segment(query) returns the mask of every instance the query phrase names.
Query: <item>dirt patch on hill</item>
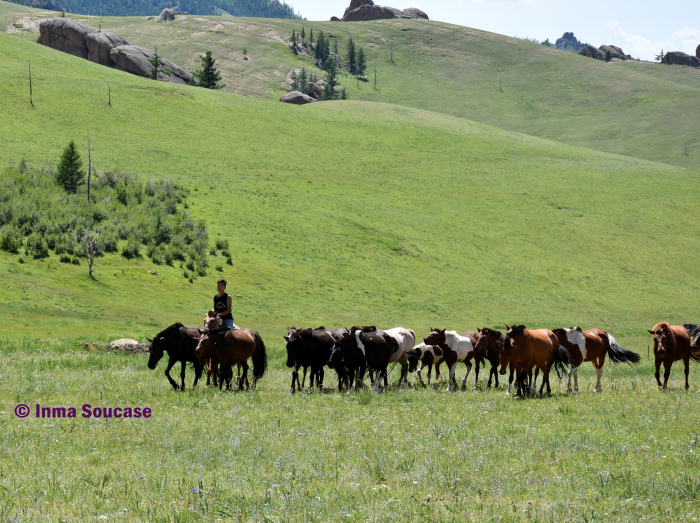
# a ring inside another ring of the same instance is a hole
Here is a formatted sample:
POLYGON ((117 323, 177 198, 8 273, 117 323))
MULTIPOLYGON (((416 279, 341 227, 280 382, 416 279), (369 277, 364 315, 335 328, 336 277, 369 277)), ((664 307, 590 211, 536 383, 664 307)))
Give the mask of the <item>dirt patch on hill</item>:
POLYGON ((104 350, 123 353, 134 354, 149 354, 149 344, 145 343, 127 344, 120 345, 108 344, 101 342, 85 342, 80 345, 86 349, 92 351, 104 350))

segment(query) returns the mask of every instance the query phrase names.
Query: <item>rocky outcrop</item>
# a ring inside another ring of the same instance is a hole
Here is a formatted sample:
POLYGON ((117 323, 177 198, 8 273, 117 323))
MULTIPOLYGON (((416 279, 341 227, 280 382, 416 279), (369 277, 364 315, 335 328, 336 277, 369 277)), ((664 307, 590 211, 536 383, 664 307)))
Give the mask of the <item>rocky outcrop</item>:
POLYGON ((293 104, 300 105, 317 102, 317 100, 305 94, 298 91, 292 91, 281 96, 280 102, 293 104))
POLYGON ((343 17, 342 21, 363 21, 400 18, 402 11, 398 9, 390 7, 374 5, 364 5, 356 9, 350 11, 343 17))
POLYGON ((622 49, 616 46, 612 45, 600 45, 599 50, 605 55, 609 49, 613 57, 620 60, 630 60, 633 58, 629 55, 626 55, 622 49))
POLYGON ((598 48, 592 45, 588 45, 577 53, 580 55, 600 60, 605 60, 607 51, 610 51, 612 60, 614 58, 616 62, 621 61, 632 60, 631 56, 624 53, 622 49, 616 46, 610 45, 602 45, 598 48))
MULTIPOLYGON (((415 19, 420 18, 429 19, 428 15, 420 9, 414 8, 409 8, 402 10, 391 7, 375 5, 373 0, 352 0, 348 8, 347 8, 341 21, 363 21, 400 18, 415 19)), ((331 21, 338 21, 337 17, 332 17, 331 21)))
MULTIPOLYGON (((151 69, 152 65, 149 61, 155 59, 155 53, 148 49, 139 46, 131 45, 125 45, 112 48, 110 51, 110 57, 117 69, 131 73, 143 77, 148 77, 151 69)), ((159 80, 166 80, 173 83, 188 84, 192 79, 191 75, 175 64, 166 59, 162 58, 162 67, 170 70, 171 74, 160 73, 159 80)))
POLYGON ((423 11, 419 9, 415 8, 407 8, 402 11, 401 18, 408 19, 415 19, 420 18, 425 19, 429 19, 428 15, 423 11))
POLYGON ((337 22, 342 20, 336 16, 332 16, 330 20, 331 21, 337 22))
POLYGON ((699 44, 696 50, 696 57, 700 59, 700 46, 699 44))
POLYGON ((164 23, 169 22, 175 20, 175 16, 176 14, 175 10, 171 9, 165 8, 158 17, 155 18, 156 23, 164 23))
POLYGON ((88 51, 86 41, 87 34, 97 32, 97 29, 67 18, 55 18, 42 21, 40 25, 40 35, 38 43, 69 54, 85 59, 87 59, 88 51))
POLYGON ((579 52, 587 46, 587 44, 580 42, 575 36, 573 32, 565 32, 562 37, 557 39, 555 43, 556 49, 563 50, 567 50, 571 52, 579 52))
POLYGON ((663 61, 668 64, 681 65, 693 67, 700 67, 700 60, 698 57, 689 55, 686 53, 679 51, 673 51, 666 54, 663 61))
MULTIPOLYGON (((38 43, 46 46, 105 66, 112 67, 141 76, 148 76, 151 66, 147 59, 155 59, 155 54, 151 51, 142 47, 134 46, 118 35, 110 32, 100 32, 94 28, 73 20, 65 18, 55 18, 41 22, 38 43)), ((187 84, 192 80, 191 75, 175 64, 166 59, 162 59, 163 67, 170 70, 172 74, 162 74, 159 79, 181 84, 187 84)))
POLYGON ((304 90, 308 96, 312 97, 316 100, 321 100, 323 89, 315 83, 311 82, 307 82, 304 88, 304 90))
POLYGON ((86 35, 86 41, 88 52, 87 59, 99 64, 111 67, 116 67, 110 56, 111 49, 119 46, 130 45, 127 41, 115 33, 109 32, 96 32, 86 35))

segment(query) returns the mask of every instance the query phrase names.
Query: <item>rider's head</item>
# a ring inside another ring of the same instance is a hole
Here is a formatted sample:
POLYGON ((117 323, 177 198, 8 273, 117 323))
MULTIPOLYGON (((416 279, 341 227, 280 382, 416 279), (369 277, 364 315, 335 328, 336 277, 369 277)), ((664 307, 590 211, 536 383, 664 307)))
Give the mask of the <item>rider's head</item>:
POLYGON ((219 279, 217 283, 217 288, 219 293, 223 293, 225 291, 227 284, 227 283, 226 279, 219 279))

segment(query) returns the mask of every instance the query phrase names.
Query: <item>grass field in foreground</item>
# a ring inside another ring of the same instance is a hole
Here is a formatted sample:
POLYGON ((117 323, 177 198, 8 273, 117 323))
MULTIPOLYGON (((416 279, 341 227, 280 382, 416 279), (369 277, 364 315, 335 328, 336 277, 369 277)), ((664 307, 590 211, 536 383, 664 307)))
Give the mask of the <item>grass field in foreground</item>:
POLYGON ((86 267, 60 264, 54 256, 42 262, 0 254, 1 302, 0 333, 38 337, 136 337, 142 339, 177 321, 199 326, 221 274, 229 279, 237 323, 258 329, 266 340, 281 340, 287 326, 375 324, 386 327, 402 325, 423 333, 430 325, 466 330, 512 322, 551 327, 577 325, 610 329, 620 342, 640 351, 650 342, 646 329, 662 319, 678 323, 696 321, 698 238, 700 203, 689 187, 695 186, 697 172, 583 149, 505 131, 450 116, 391 105, 351 101, 300 107, 140 79, 24 41, 0 35, 1 161, 56 162, 68 140, 91 136, 93 160, 98 169, 115 168, 136 173, 141 179, 169 177, 192 190, 188 199, 193 219, 207 219, 211 241, 220 236, 229 240, 234 266, 227 266, 221 256, 211 258, 211 275, 190 285, 179 267, 155 266, 146 259, 130 262, 115 254, 97 261, 95 281, 88 278, 86 267), (35 109, 28 106, 24 83, 28 56, 35 72, 35 109), (111 82, 114 107, 106 105, 106 83, 111 82))
MULTIPOLYGON (((610 63, 594 60, 505 35, 435 21, 398 19, 350 23, 188 16, 164 25, 139 17, 89 17, 67 15, 90 25, 120 34, 132 44, 155 48, 190 72, 198 66, 200 53, 211 49, 224 77, 225 91, 277 101, 287 88, 286 79, 292 68, 311 67, 309 58, 293 55, 288 46, 292 31, 330 31, 337 37, 340 54, 345 56, 348 37, 352 36, 368 56, 367 82, 358 82, 348 74, 340 78, 351 99, 397 104, 466 118, 513 131, 598 150, 693 168, 699 164, 700 144, 695 126, 700 118, 700 69, 640 62, 610 63), (378 72, 377 90, 373 89, 375 64, 378 72), (247 47, 249 61, 243 58, 243 47, 247 47), (686 142, 689 146, 689 156, 683 151, 686 142)), ((36 20, 57 15, 0 1, 0 22, 3 28, 25 17, 36 20)), ((36 32, 11 37, 36 41, 36 32)))
MULTIPOLYGON (((201 387, 176 394, 163 376, 163 360, 155 371, 147 370, 146 357, 86 350, 70 342, 31 342, 5 338, 0 345, 0 515, 6 521, 146 521, 155 522, 236 521, 576 521, 697 521, 700 498, 700 464, 696 443, 700 438, 697 403, 700 384, 699 366, 693 364, 690 392, 681 391, 682 372, 674 367, 670 392, 658 392, 646 360, 636 368, 606 366, 601 394, 592 393, 595 379, 588 363, 580 371, 581 393, 566 396, 564 385, 555 383, 552 398, 516 400, 502 389, 448 393, 443 389, 400 389, 381 394, 288 393, 289 377, 280 347, 271 348, 271 369, 253 393, 223 393, 201 387), (56 407, 150 407, 153 413, 149 420, 57 419, 16 418, 13 411, 18 403, 56 407)), ((335 385, 335 377, 328 375, 327 387, 335 385)))

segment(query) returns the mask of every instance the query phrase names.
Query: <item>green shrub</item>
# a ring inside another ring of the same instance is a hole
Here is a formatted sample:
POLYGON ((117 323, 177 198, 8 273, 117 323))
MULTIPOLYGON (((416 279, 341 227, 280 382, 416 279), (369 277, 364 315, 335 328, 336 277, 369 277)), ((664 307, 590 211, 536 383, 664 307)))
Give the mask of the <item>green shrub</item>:
POLYGON ((18 254, 23 245, 23 241, 20 232, 13 228, 3 229, 0 239, 0 249, 7 252, 14 254, 18 254))
POLYGON ((114 192, 117 200, 123 205, 126 206, 128 205, 128 194, 126 186, 121 179, 117 184, 114 192))
POLYGON ((45 239, 41 235, 37 234, 31 234, 27 239, 27 247, 29 251, 32 255, 34 259, 41 259, 49 257, 49 251, 47 243, 45 239))
POLYGON ((105 252, 110 253, 114 253, 118 252, 118 244, 117 240, 115 236, 111 234, 105 234, 102 238, 103 248, 105 252))
POLYGON ((215 270, 219 272, 223 272, 223 270, 224 270, 222 265, 217 265, 215 268, 215 270))
POLYGON ((140 244, 132 240, 129 240, 122 250, 121 254, 124 258, 128 259, 132 259, 140 257, 140 244))
POLYGON ((231 266, 233 265, 232 260, 233 259, 229 256, 226 260, 226 263, 231 266))
POLYGON ((219 250, 224 251, 229 249, 229 244, 228 240, 224 239, 217 239, 216 242, 216 248, 219 250))
POLYGON ((64 254, 60 256, 60 262, 68 264, 72 262, 71 257, 65 254, 64 254))
POLYGON ((230 253, 228 249, 225 249, 221 251, 222 256, 223 256, 227 258, 230 258, 230 253))
POLYGON ((73 257, 71 261, 72 264, 75 265, 80 265, 80 261, 78 257, 73 257))

